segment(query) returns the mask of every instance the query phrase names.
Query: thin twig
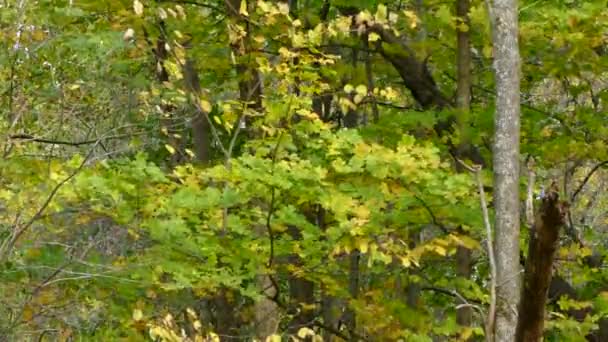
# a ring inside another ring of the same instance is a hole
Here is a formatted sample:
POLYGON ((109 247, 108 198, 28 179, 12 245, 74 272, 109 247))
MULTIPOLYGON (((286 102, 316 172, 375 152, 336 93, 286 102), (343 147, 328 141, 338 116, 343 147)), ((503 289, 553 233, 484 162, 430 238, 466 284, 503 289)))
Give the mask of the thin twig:
POLYGON ((496 284, 497 274, 493 243, 493 237, 492 228, 490 223, 489 216, 481 172, 481 165, 470 166, 461 160, 457 159, 458 162, 467 170, 475 174, 479 192, 484 224, 486 229, 488 255, 490 266, 491 275, 490 276, 490 305, 486 325, 486 340, 490 342, 493 341, 496 310, 496 290, 497 286, 496 284))

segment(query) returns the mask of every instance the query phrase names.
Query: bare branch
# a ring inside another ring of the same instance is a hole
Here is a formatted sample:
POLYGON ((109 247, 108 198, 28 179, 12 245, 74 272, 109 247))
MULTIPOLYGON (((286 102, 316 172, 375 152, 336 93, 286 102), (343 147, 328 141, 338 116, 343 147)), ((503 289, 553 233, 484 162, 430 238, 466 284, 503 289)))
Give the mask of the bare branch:
POLYGON ((475 174, 480 197, 480 201, 487 238, 487 247, 491 273, 490 277, 490 306, 488 310, 486 325, 486 338, 491 339, 493 335, 496 312, 496 290, 497 272, 493 244, 493 235, 491 226, 489 216, 483 183, 481 173, 481 165, 470 166, 461 160, 457 159, 458 162, 466 169, 475 174))

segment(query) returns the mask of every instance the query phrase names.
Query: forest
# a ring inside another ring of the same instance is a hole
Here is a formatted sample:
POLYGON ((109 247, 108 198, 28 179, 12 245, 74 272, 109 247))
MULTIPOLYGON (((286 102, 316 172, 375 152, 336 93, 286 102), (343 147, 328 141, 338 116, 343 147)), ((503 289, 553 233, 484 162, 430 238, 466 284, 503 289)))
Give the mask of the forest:
POLYGON ((608 341, 608 2, 601 0, 1 0, 0 9, 0 342, 153 341, 187 342, 220 341, 373 341, 436 342, 459 341, 514 342, 608 341))

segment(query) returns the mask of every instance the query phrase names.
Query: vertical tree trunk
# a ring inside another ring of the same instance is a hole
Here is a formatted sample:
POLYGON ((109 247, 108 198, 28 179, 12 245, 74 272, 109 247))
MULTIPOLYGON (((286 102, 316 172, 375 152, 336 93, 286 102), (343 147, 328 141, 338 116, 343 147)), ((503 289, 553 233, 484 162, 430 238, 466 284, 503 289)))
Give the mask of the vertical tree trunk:
MULTIPOLYGON (((357 249, 351 252, 349 259, 349 293, 352 299, 357 299, 359 292, 359 288, 360 272, 359 268, 360 258, 360 253, 357 249)), ((350 336, 356 336, 356 315, 355 311, 351 307, 346 311, 344 319, 346 327, 349 332, 350 336)))
MULTIPOLYGON (((456 13, 459 25, 467 25, 457 29, 457 96, 456 101, 458 109, 457 118, 459 128, 459 132, 461 136, 459 150, 462 150, 471 144, 468 126, 469 122, 468 117, 469 117, 471 93, 471 63, 470 40, 470 22, 469 18, 470 0, 456 0, 456 13)), ((471 250, 462 246, 458 246, 456 256, 456 267, 457 275, 464 278, 469 278, 471 274, 471 250)), ((472 308, 468 307, 463 307, 457 310, 457 321, 459 325, 467 326, 471 324, 472 308)))
POLYGON ((496 100, 495 131, 493 154, 494 180, 495 234, 495 247, 497 274, 497 313, 495 331, 496 341, 513 341, 515 336, 515 328, 517 321, 517 308, 520 296, 519 232, 520 228, 519 209, 519 164, 520 110, 520 59, 518 43, 518 17, 517 0, 494 0, 491 12, 494 51, 494 66, 497 96, 496 100))
POLYGON ((536 342, 542 340, 545 315, 545 306, 552 275, 552 267, 554 256, 557 246, 560 227, 564 224, 564 219, 566 211, 564 204, 559 202, 557 191, 554 187, 543 199, 539 213, 534 225, 530 232, 530 238, 528 250, 528 255, 525 265, 525 272, 521 302, 519 308, 516 336, 516 342, 536 342))
MULTIPOLYGON (((250 28, 249 21, 240 13, 242 0, 224 0, 226 11, 230 20, 230 25, 240 25, 245 27, 246 33, 245 37, 230 43, 230 48, 236 60, 235 68, 238 76, 239 100, 244 104, 245 112, 241 113, 244 116, 241 122, 236 122, 233 129, 240 129, 236 126, 245 122, 249 131, 249 136, 253 137, 253 132, 250 127, 251 122, 246 115, 246 109, 250 108, 257 111, 262 110, 262 89, 261 78, 257 69, 251 65, 250 60, 246 58, 250 53, 249 38, 250 40, 250 28)), ((257 285, 259 290, 264 297, 254 304, 255 328, 255 335, 262 340, 275 332, 278 326, 279 318, 279 309, 276 303, 270 299, 274 297, 277 291, 269 275, 262 271, 256 278, 257 285)), ((262 236, 264 230, 260 229, 258 234, 262 236)), ((234 317, 237 313, 231 310, 231 313, 234 317)), ((250 7, 249 12, 253 12, 250 7)))
MULTIPOLYGON (((197 161, 204 164, 208 163, 210 159, 211 139, 211 128, 207 116, 210 113, 205 113, 199 110, 198 109, 192 120, 191 125, 194 151, 197 161)), ((187 91, 194 95, 194 101, 197 101, 201 94, 200 80, 193 60, 189 58, 187 58, 182 68, 187 91)))

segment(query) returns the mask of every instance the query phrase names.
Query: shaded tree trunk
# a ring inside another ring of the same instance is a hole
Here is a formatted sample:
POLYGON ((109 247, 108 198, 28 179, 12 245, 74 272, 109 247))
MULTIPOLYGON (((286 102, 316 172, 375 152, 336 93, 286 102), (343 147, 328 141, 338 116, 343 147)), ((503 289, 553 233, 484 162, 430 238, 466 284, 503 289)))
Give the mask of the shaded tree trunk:
MULTIPOLYGON (((469 10, 470 6, 470 0, 456 0, 456 13, 459 23, 467 26, 467 29, 457 29, 457 94, 456 101, 458 110, 457 117, 458 126, 460 131, 460 143, 459 150, 463 150, 470 145, 470 136, 468 127, 471 96, 472 79, 471 74, 470 30, 469 10)), ((456 271, 458 276, 465 278, 470 278, 471 272, 471 250, 463 246, 458 246, 456 256, 456 271)), ((457 310, 457 321, 459 325, 467 326, 471 324, 472 312, 472 307, 462 307, 457 310)), ((465 304, 460 301, 459 304, 465 304)), ((457 167, 461 165, 457 163, 457 167)))
POLYGON ((520 88, 520 59, 518 43, 518 16, 516 0, 494 0, 491 14, 494 50, 494 67, 497 95, 496 100, 495 129, 493 152, 495 227, 495 249, 497 273, 497 306, 495 335, 496 341, 513 341, 517 322, 517 308, 520 296, 519 232, 520 234, 519 186, 520 88))
MULTIPOLYGON (((195 116, 191 119, 191 126, 194 151, 197 161, 206 165, 210 160, 211 140, 211 128, 207 117, 209 114, 197 109, 195 116)), ((182 68, 187 91, 193 94, 193 100, 197 101, 201 94, 200 80, 194 63, 190 58, 187 58, 182 68)))
POLYGON ((525 266, 525 270, 521 301, 519 308, 515 341, 522 342, 536 342, 542 339, 545 315, 545 306, 552 276, 552 268, 555 252, 557 248, 560 227, 564 224, 564 220, 567 209, 563 202, 559 201, 557 189, 553 188, 542 200, 542 204, 530 234, 527 260, 525 266))

